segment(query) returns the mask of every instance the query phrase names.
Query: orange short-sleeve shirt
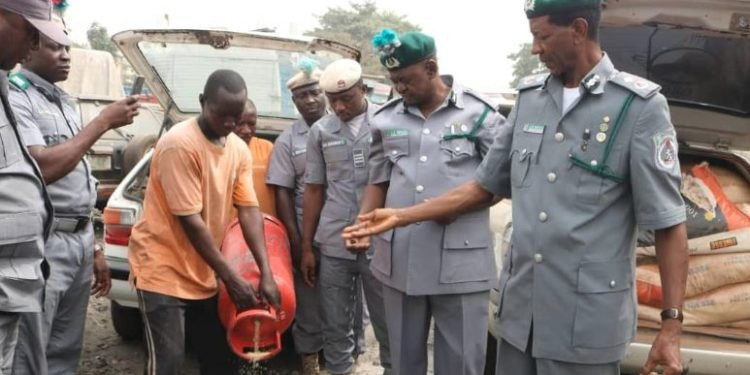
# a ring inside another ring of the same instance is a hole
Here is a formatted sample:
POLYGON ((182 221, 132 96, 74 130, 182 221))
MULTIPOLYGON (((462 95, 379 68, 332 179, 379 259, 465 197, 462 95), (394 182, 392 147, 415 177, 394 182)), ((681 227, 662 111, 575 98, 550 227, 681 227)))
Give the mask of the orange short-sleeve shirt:
POLYGON ((253 137, 248 144, 253 160, 253 182, 259 204, 260 210, 264 213, 276 217, 275 194, 275 190, 270 187, 266 184, 266 177, 271 155, 273 148, 273 143, 267 140, 256 137, 253 137))
POLYGON ((253 184, 252 157, 246 144, 234 134, 229 134, 223 147, 211 142, 203 135, 195 118, 177 124, 158 141, 152 157, 142 216, 134 228, 129 242, 129 260, 132 278, 137 288, 185 299, 205 299, 215 294, 217 289, 216 277, 213 271, 194 248, 177 217, 199 214, 206 224, 217 247, 221 245, 227 227, 236 214, 235 206, 259 206, 253 184))

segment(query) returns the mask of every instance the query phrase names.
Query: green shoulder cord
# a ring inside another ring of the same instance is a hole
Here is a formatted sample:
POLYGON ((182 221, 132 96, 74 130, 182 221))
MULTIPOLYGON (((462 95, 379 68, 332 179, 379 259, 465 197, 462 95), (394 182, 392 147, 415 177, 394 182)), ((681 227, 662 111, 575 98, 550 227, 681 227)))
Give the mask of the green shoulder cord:
POLYGON ((475 122, 473 127, 469 133, 451 134, 443 136, 443 140, 449 140, 465 138, 475 142, 479 138, 475 135, 479 131, 491 109, 490 107, 485 105, 485 109, 477 121, 475 122))
POLYGON ((615 174, 607 164, 612 148, 620 130, 621 126, 632 103, 636 94, 630 93, 621 108, 611 134, 604 150, 603 159, 600 165, 594 166, 589 163, 587 163, 573 154, 570 158, 572 163, 577 166, 602 177, 620 183, 624 182, 625 178, 615 174))

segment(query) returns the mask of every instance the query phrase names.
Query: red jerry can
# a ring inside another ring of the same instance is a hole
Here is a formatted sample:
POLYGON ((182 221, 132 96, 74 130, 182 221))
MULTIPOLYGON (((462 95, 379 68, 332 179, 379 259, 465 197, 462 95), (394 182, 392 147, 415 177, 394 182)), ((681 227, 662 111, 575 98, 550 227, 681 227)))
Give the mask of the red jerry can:
MULTIPOLYGON (((239 357, 251 361, 267 360, 281 351, 281 334, 290 327, 295 313, 296 303, 294 290, 293 271, 288 239, 284 226, 274 217, 264 215, 264 232, 269 264, 281 296, 281 311, 276 311, 271 307, 264 306, 238 312, 222 282, 219 288, 219 317, 227 332, 227 338, 231 348, 239 357)), ((230 225, 221 248, 221 252, 235 270, 257 290, 261 276, 259 268, 244 239, 239 221, 235 219, 230 225)))

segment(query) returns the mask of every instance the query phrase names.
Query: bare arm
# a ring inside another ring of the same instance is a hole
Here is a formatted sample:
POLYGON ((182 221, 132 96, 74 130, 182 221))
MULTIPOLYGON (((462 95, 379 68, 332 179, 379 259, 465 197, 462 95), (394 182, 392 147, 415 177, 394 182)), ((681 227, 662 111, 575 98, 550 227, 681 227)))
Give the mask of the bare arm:
POLYGON ((417 222, 429 220, 438 220, 448 218, 485 207, 494 201, 494 196, 483 188, 475 181, 471 181, 428 201, 409 207, 394 209, 389 208, 376 210, 370 213, 359 216, 360 224, 349 227, 344 230, 344 238, 348 240, 377 234, 396 227, 405 226, 417 222))
POLYGON ((268 261, 267 249, 265 244, 264 225, 263 217, 258 206, 237 206, 239 221, 245 241, 248 245, 256 263, 261 273, 260 290, 263 296, 277 308, 280 306, 280 299, 278 290, 273 279, 272 271, 268 261))
POLYGON ((320 215, 324 202, 324 185, 307 183, 305 186, 303 210, 303 229, 302 252, 302 266, 301 264, 303 278, 308 285, 313 286, 315 282, 315 273, 316 268, 313 247, 313 242, 315 234, 319 221, 320 215))
POLYGON ((294 267, 299 267, 299 263, 301 255, 301 248, 302 240, 298 226, 294 201, 294 194, 293 190, 280 186, 276 186, 276 210, 279 218, 286 227, 288 236, 290 243, 290 249, 294 267))
POLYGON ((360 214, 365 214, 379 208, 383 208, 385 204, 385 200, 389 184, 388 182, 384 183, 367 185, 364 191, 362 201, 360 207, 360 214))
POLYGON ((70 139, 60 144, 51 147, 35 146, 29 147, 29 152, 36 161, 40 168, 44 179, 47 184, 52 184, 72 171, 95 142, 108 130, 132 123, 133 117, 137 116, 139 106, 137 97, 133 96, 108 105, 105 109, 77 134, 70 139))
MULTIPOLYGON (((686 227, 683 223, 669 228, 656 230, 655 235, 655 246, 663 293, 663 309, 675 308, 682 309, 684 298, 688 266, 688 259, 686 227)), ((667 319, 662 322, 661 330, 655 339, 650 352, 648 361, 644 367, 642 374, 648 374, 658 365, 662 365, 665 369, 664 374, 682 374, 682 368, 679 349, 682 323, 675 319, 667 319)))
POLYGON ((214 271, 221 280, 223 280, 232 299, 235 304, 241 310, 247 309, 257 305, 257 299, 254 291, 248 282, 244 280, 233 270, 215 245, 212 236, 205 223, 199 214, 184 216, 178 216, 180 222, 192 245, 203 259, 214 271))

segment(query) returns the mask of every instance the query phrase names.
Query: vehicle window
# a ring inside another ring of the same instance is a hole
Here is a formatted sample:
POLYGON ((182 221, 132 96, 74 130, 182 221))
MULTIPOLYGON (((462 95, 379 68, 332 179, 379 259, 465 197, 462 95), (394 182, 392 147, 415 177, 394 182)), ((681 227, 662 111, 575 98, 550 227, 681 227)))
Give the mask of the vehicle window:
POLYGON ((661 85, 663 94, 671 100, 696 105, 713 107, 744 115, 750 115, 750 46, 750 40, 732 35, 688 29, 675 29, 640 26, 632 27, 602 28, 600 37, 603 48, 609 55, 617 68, 649 79, 661 85))
MULTIPOLYGON (((217 69, 233 69, 242 75, 248 87, 248 96, 255 102, 259 115, 286 118, 297 118, 297 113, 289 91, 286 87, 287 80, 297 73, 296 63, 303 55, 309 55, 306 51, 293 51, 231 46, 225 49, 217 49, 209 45, 141 42, 138 46, 146 58, 156 71, 170 92, 176 105, 180 111, 190 113, 200 113, 200 106, 198 98, 209 75, 217 69)), ((321 69, 334 60, 342 58, 338 54, 327 51, 317 51, 314 56, 310 56, 321 63, 321 69)))

